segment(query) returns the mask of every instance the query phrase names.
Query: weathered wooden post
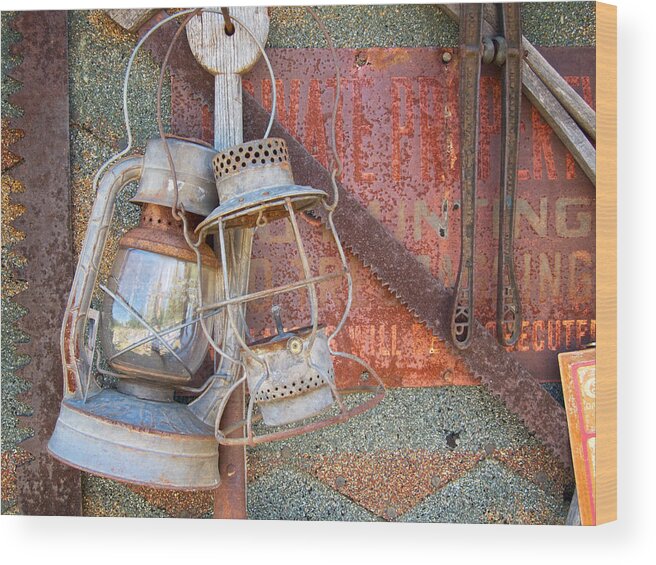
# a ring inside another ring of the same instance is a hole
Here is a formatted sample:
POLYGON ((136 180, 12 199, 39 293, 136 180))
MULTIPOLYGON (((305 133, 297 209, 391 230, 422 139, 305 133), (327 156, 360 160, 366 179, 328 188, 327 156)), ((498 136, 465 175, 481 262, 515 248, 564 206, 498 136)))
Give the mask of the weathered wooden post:
MULTIPOLYGON (((241 75, 251 69, 261 55, 260 48, 245 28, 245 25, 263 46, 266 41, 269 27, 267 7, 234 7, 229 9, 230 16, 234 16, 236 24, 233 30, 227 29, 223 15, 215 12, 205 12, 193 18, 187 26, 187 36, 192 52, 201 65, 215 77, 214 132, 214 147, 218 150, 243 143, 242 86, 241 75)), ((215 518, 246 518, 246 456, 244 446, 219 446, 219 466, 222 483, 216 491, 214 513, 215 518)), ((253 229, 247 228, 236 230, 228 243, 232 247, 235 257, 240 258, 236 271, 231 273, 233 289, 244 292, 248 285, 253 229)), ((240 394, 233 394, 222 417, 224 425, 244 419, 244 389, 240 394)), ((223 349, 230 355, 239 354, 238 344, 233 333, 225 327, 223 349)), ((219 370, 235 378, 239 367, 224 358, 219 370)))

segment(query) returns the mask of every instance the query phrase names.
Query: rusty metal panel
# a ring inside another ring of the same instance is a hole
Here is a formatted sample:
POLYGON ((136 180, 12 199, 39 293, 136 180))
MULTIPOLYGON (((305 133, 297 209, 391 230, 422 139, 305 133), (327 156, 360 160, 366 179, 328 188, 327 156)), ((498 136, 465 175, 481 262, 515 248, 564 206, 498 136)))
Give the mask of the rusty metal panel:
POLYGON ((10 100, 24 111, 22 117, 12 121, 24 132, 24 137, 11 148, 22 157, 24 161, 15 168, 15 175, 23 184, 26 190, 17 198, 25 207, 25 212, 16 222, 16 226, 25 232, 26 238, 17 247, 29 260, 24 272, 29 288, 17 296, 17 301, 29 311, 20 321, 20 325, 31 338, 21 349, 32 361, 20 372, 31 384, 31 388, 24 398, 33 410, 32 416, 23 419, 25 424, 34 430, 34 436, 22 444, 33 456, 33 460, 17 468, 18 499, 21 513, 31 515, 79 515, 81 511, 80 473, 54 460, 47 454, 46 445, 54 427, 62 395, 62 382, 59 334, 74 267, 71 227, 71 207, 69 183, 69 129, 67 38, 67 11, 32 11, 16 16, 15 25, 23 37, 17 48, 24 61, 11 73, 23 86, 10 100))
MULTIPOLYGON (((343 99, 337 122, 337 145, 345 164, 343 183, 447 288, 454 285, 460 247, 459 186, 458 56, 453 54, 449 63, 443 63, 443 49, 372 49, 339 51, 343 80, 343 99)), ((531 104, 524 99, 521 120, 515 263, 525 317, 519 342, 508 350, 541 381, 558 381, 556 352, 578 348, 595 337, 594 274, 595 189, 531 104)), ((388 385, 425 386, 475 382, 452 358, 443 346, 359 265, 353 265, 357 294, 346 334, 351 338, 338 345, 352 348, 379 367, 388 385)), ((278 119, 323 165, 328 165, 328 122, 335 82, 327 51, 271 49, 271 60, 278 77, 278 119)), ((485 66, 481 83, 481 120, 477 222, 477 316, 491 332, 495 332, 498 194, 501 81, 495 68, 485 66)), ((592 106, 595 87, 594 49, 546 48, 545 55, 592 106)), ((256 245, 254 271, 272 272, 287 255, 291 234, 272 231, 265 247, 256 245)), ((271 106, 271 86, 264 68, 258 65, 244 85, 266 108, 271 106)), ((331 256, 317 243, 317 261, 328 263, 331 256)))
MULTIPOLYGON (((344 81, 342 106, 338 120, 338 145, 345 162, 344 185, 448 287, 454 286, 460 242, 459 217, 458 57, 455 53, 448 64, 441 58, 446 49, 393 49, 339 50, 344 81)), ((525 316, 519 342, 508 350, 541 381, 558 381, 556 352, 574 349, 595 338, 594 287, 594 188, 538 113, 524 98, 521 124, 515 262, 525 316)), ((476 381, 454 362, 449 363, 439 342, 363 269, 354 263, 354 278, 360 290, 347 331, 358 351, 379 364, 387 384, 399 386, 430 386, 442 384, 472 384, 476 381)), ((325 165, 329 156, 328 127, 334 84, 329 53, 323 50, 271 49, 270 55, 278 80, 278 120, 325 165)), ((478 250, 477 317, 494 332, 497 224, 501 82, 493 67, 485 66, 482 77, 477 240, 478 250)), ((211 81, 189 80, 189 73, 175 69, 173 79, 173 130, 208 140, 212 130, 211 81)), ((550 61, 592 106, 595 89, 594 48, 552 48, 543 50, 550 61)), ((253 269, 270 272, 277 257, 285 257, 292 232, 273 233, 273 259, 257 249, 253 269)), ((271 87, 267 72, 259 64, 243 84, 267 108, 271 107, 271 87)), ((327 264, 331 255, 320 258, 327 264)))
MULTIPOLYGON (((411 253, 343 187, 339 185, 340 199, 339 211, 335 216, 335 226, 344 235, 346 245, 384 287, 388 288, 405 307, 433 333, 448 354, 445 358, 460 362, 516 415, 558 456, 567 468, 571 463, 564 410, 525 368, 500 346, 492 335, 477 320, 474 329, 476 336, 476 347, 460 353, 452 347, 449 339, 447 318, 452 297, 450 291, 443 286, 415 256, 411 253)), ((292 161, 300 165, 296 170, 301 183, 311 183, 330 191, 330 173, 297 141, 289 136, 280 125, 273 127, 273 135, 286 137, 292 161)), ((261 129, 268 119, 266 111, 251 97, 245 97, 245 105, 250 123, 245 122, 245 130, 252 131, 261 129)), ((338 384, 349 380, 349 373, 338 365, 338 384)), ((358 375, 351 375, 351 379, 357 379, 358 375)))

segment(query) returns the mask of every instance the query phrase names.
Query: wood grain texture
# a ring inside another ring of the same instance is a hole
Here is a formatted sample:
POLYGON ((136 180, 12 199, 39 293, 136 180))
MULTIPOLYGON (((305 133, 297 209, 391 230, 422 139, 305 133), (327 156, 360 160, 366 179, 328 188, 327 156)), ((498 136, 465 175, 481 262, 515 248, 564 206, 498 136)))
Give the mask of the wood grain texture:
POLYGON ((596 140, 596 121, 595 112, 557 71, 549 63, 524 36, 522 43, 525 54, 525 61, 567 111, 575 121, 592 140, 596 140))
POLYGON ((215 77, 214 146, 218 151, 243 143, 243 122, 242 87, 241 74, 217 74, 215 77))
MULTIPOLYGON (((217 13, 204 13, 193 18, 187 26, 187 36, 190 48, 200 64, 215 77, 214 130, 214 147, 219 150, 243 143, 243 108, 241 75, 253 67, 262 54, 258 45, 239 22, 246 25, 262 46, 268 37, 269 21, 267 7, 230 7, 230 14, 238 19, 235 23, 235 32, 231 35, 226 34, 223 16, 217 13)), ((247 519, 247 465, 245 447, 220 445, 219 450, 219 463, 221 483, 214 493, 214 517, 224 519, 247 519)), ((248 288, 250 256, 253 233, 252 229, 236 229, 229 234, 227 244, 241 260, 233 275, 236 279, 233 286, 239 294, 248 288)), ((221 423, 224 428, 245 418, 245 389, 242 385, 231 397, 224 412, 221 423)), ((239 350, 235 335, 226 331, 226 337, 223 348, 233 354, 239 350)), ((235 379, 240 366, 230 365, 229 370, 235 379)))
MULTIPOLYGON (((207 12, 193 18, 189 23, 186 30, 189 44, 194 55, 201 65, 209 72, 214 75, 223 74, 242 74, 248 71, 257 61, 261 54, 260 49, 247 31, 236 21, 235 26, 235 33, 230 36, 226 34, 223 17, 219 13, 207 12)), ((230 14, 245 24, 263 46, 266 41, 269 27, 269 19, 266 7, 244 7, 230 7, 230 14)))
POLYGON ((597 454, 596 461, 597 523, 602 524, 617 519, 617 330, 616 326, 617 314, 616 298, 617 282, 617 222, 616 218, 617 198, 617 7, 597 2, 596 6, 597 52, 596 72, 603 80, 597 80, 597 113, 599 181, 597 189, 596 216, 596 241, 597 335, 597 391, 597 454))
POLYGON ((552 128, 558 137, 572 154, 584 173, 596 187, 596 152, 594 147, 576 123, 574 119, 570 116, 550 90, 542 83, 531 67, 525 64, 522 69, 523 87, 524 93, 534 106, 538 109, 545 120, 552 128))

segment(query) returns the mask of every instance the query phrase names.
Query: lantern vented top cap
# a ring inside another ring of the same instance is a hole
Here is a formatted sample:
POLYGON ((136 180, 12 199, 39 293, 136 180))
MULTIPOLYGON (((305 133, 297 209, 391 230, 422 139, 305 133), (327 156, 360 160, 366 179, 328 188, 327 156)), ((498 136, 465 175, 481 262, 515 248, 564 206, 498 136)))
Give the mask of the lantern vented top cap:
POLYGON ((244 196, 259 189, 290 185, 294 183, 286 142, 282 139, 274 138, 257 140, 227 148, 214 156, 212 163, 220 204, 224 204, 236 196, 244 196))
POLYGON ((148 141, 144 158, 144 166, 137 190, 132 202, 161 205, 171 207, 175 202, 173 180, 165 144, 167 144, 174 164, 178 186, 178 204, 183 206, 186 211, 202 216, 207 216, 218 204, 214 180, 211 171, 211 162, 216 150, 194 142, 174 138, 165 140, 157 138, 148 141))
POLYGON ((217 184, 245 170, 266 168, 276 170, 280 169, 287 172, 292 182, 288 151, 286 142, 279 138, 270 138, 248 142, 228 148, 214 156, 212 163, 217 184))
POLYGON ((278 138, 269 138, 253 141, 227 148, 215 155, 212 163, 220 204, 200 225, 196 231, 214 230, 221 221, 225 227, 251 227, 262 221, 271 221, 286 214, 283 201, 289 198, 296 212, 316 205, 318 201, 327 197, 325 192, 310 187, 295 185, 286 142, 278 138))

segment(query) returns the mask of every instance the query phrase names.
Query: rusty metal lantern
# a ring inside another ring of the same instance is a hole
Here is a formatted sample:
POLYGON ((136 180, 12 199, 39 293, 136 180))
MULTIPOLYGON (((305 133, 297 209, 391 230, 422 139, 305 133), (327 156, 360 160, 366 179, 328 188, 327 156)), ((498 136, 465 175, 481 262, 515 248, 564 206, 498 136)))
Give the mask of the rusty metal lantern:
MULTIPOLYGON (((199 246, 211 234, 218 244, 223 285, 218 302, 202 304, 199 315, 221 313, 227 317, 228 326, 239 342, 244 374, 235 382, 224 397, 216 418, 216 432, 219 443, 253 445, 304 433, 346 420, 376 405, 384 397, 384 388, 373 369, 357 356, 331 350, 330 342, 344 325, 351 304, 352 284, 348 264, 331 217, 336 203, 328 204, 328 195, 323 191, 294 183, 287 147, 284 139, 264 138, 225 149, 214 157, 213 166, 220 204, 196 229, 199 246), (235 287, 231 275, 237 268, 234 257, 230 257, 226 241, 231 231, 237 228, 259 228, 276 221, 288 221, 291 225, 303 273, 299 280, 275 287, 252 292, 235 287), (255 301, 295 291, 308 292, 310 308, 309 322, 306 326, 284 330, 279 305, 272 309, 277 331, 273 337, 248 343, 240 330, 246 305, 255 301), (329 219, 328 225, 341 257, 341 268, 323 275, 313 276, 297 220, 298 213, 321 205, 328 211, 329 219), (378 386, 362 387, 358 391, 374 393, 372 397, 354 408, 347 408, 336 386, 332 356, 340 356, 358 363, 378 381, 378 386), (347 278, 349 295, 346 308, 336 329, 329 335, 319 320, 317 286, 334 278, 347 278), (240 424, 247 429, 242 438, 227 437, 230 431, 219 429, 222 411, 231 395, 245 380, 248 384, 250 395, 246 420, 240 424), (266 426, 278 426, 300 422, 321 414, 335 404, 340 408, 338 414, 294 428, 258 435, 253 434, 253 413, 256 404, 266 426)), ((196 262, 202 268, 200 253, 196 262)))
MULTIPOLYGON (((219 483, 218 444, 251 445, 297 435, 348 419, 378 404, 384 396, 384 386, 373 369, 357 356, 332 350, 331 341, 344 326, 352 300, 352 283, 347 261, 331 217, 339 199, 333 172, 333 203, 323 190, 295 185, 284 140, 267 138, 273 122, 273 113, 264 139, 225 149, 219 153, 205 143, 164 134, 160 111, 161 85, 172 44, 195 14, 214 9, 184 10, 157 22, 138 43, 129 60, 122 93, 128 146, 103 165, 94 179, 97 192, 63 322, 61 342, 65 387, 60 413, 47 449, 53 456, 71 466, 109 478, 163 488, 190 489, 215 488, 219 483), (174 37, 162 67, 157 103, 160 138, 148 142, 144 156, 123 157, 130 152, 132 141, 127 105, 127 84, 134 57, 145 40, 160 26, 183 15, 187 16, 174 37), (237 235, 284 218, 291 223, 304 277, 287 285, 250 294, 242 285, 247 284, 252 239, 237 235), (274 308, 276 336, 247 344, 243 334, 246 306, 250 301, 306 289, 311 303, 309 325, 285 330, 280 310, 274 308), (341 259, 341 269, 325 275, 313 277, 295 215, 317 205, 323 207, 341 259), (106 284, 96 284, 118 194, 133 181, 139 182, 133 202, 141 204, 141 223, 120 239, 118 252, 106 284), (355 389, 372 397, 349 409, 336 386, 332 359, 336 355, 360 364, 379 384, 355 389), (340 321, 330 336, 319 322, 317 284, 339 277, 347 278, 348 298, 340 321), (246 420, 220 430, 221 417, 230 397, 246 381, 251 393, 246 420), (255 437, 252 428, 256 404, 267 427, 285 425, 310 419, 337 405, 339 414, 255 437), (210 346, 215 350, 214 370, 197 389, 190 385, 210 346), (199 396, 189 405, 175 401, 176 389, 199 396), (91 303, 96 286, 105 294, 101 311, 94 309, 91 303), (96 373, 114 378, 116 386, 103 388, 96 380, 96 373), (95 342, 100 342, 109 369, 102 367, 95 342), (242 437, 227 437, 242 427, 246 430, 242 437), (223 370, 228 362, 242 372, 223 370), (211 235, 216 253, 205 239, 211 235)), ((271 73, 275 109, 275 78, 263 47, 241 21, 233 17, 255 40, 271 73)))
POLYGON ((207 297, 213 296, 218 263, 207 245, 199 248, 203 271, 198 270, 196 257, 185 242, 181 223, 173 218, 171 207, 175 198, 189 211, 188 217, 197 224, 217 203, 210 165, 214 151, 202 145, 175 139, 167 140, 177 169, 177 196, 174 191, 162 139, 149 141, 144 155, 125 159, 112 166, 100 181, 68 303, 62 333, 62 351, 65 379, 65 393, 57 423, 48 446, 51 455, 70 465, 106 477, 154 486, 185 489, 213 488, 218 485, 218 452, 212 428, 201 421, 183 404, 174 401, 174 389, 187 385, 207 354, 207 342, 195 313, 198 305, 197 278, 202 276, 207 297), (142 203, 141 224, 121 237, 117 254, 106 285, 99 285, 105 295, 101 314, 90 305, 118 193, 131 181, 140 181, 133 202, 142 203), (98 331, 111 371, 99 367, 95 345, 98 331), (94 371, 117 378, 116 388, 100 388, 93 375, 94 371))

